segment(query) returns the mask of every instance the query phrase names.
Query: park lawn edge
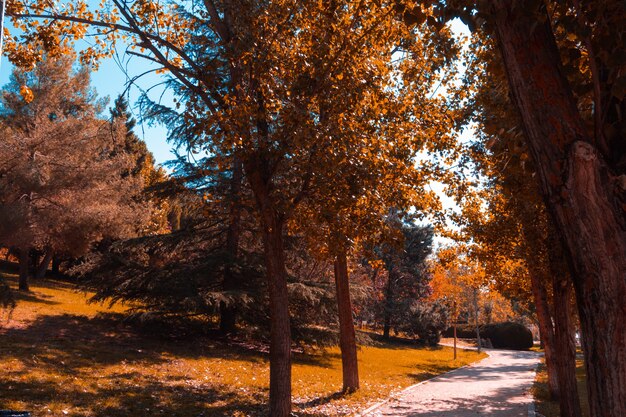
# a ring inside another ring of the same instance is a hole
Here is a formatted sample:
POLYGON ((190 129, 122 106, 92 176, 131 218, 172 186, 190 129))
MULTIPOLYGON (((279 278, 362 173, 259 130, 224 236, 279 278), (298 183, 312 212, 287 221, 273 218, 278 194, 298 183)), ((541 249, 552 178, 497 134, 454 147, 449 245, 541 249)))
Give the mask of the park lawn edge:
MULTIPOLYGON (((33 411, 33 417, 51 415, 125 417, 149 409, 155 411, 164 410, 173 416, 196 415, 198 410, 208 411, 207 416, 216 413, 233 412, 227 415, 256 416, 264 409, 266 401, 267 358, 258 352, 242 352, 217 342, 215 346, 199 350, 179 348, 166 341, 125 333, 128 329, 120 328, 122 345, 126 342, 126 348, 107 343, 97 331, 109 331, 108 322, 100 323, 99 315, 108 310, 106 306, 86 303, 86 294, 73 289, 72 285, 63 281, 46 280, 32 282, 32 292, 25 297, 21 295, 8 327, 0 328, 3 338, 15 346, 7 345, 0 348, 0 359, 9 365, 0 372, 5 384, 1 389, 0 408, 26 408, 33 411), (225 390, 210 403, 187 391, 184 380, 198 386, 194 389, 225 390), (45 326, 46 322, 61 324, 64 331, 72 331, 75 321, 86 328, 61 337, 45 326), (11 388, 10 384, 26 387, 37 394, 31 399, 11 388), (97 393, 101 386, 114 393, 110 400, 105 400, 97 393), (175 404, 180 400, 169 394, 176 391, 183 393, 188 404, 175 404), (223 398, 242 395, 244 406, 239 414, 237 401, 223 398), (129 405, 123 393, 124 386, 137 398, 129 405), (200 377, 207 376, 195 367, 219 376, 206 383, 200 377), (80 358, 95 357, 93 367, 88 369, 80 358), (34 356, 43 361, 42 370, 30 365, 34 356), (156 392, 146 392, 137 385, 156 385, 156 392), (68 359, 67 352, 79 353, 78 357, 68 359), (133 380, 119 375, 137 373, 133 380), (142 361, 144 355, 152 357, 153 363, 142 361), (164 396, 162 401, 153 400, 154 394, 164 396), (38 333, 28 330, 37 322, 38 333), (43 393, 46 384, 52 387, 47 394, 43 393), (49 334, 42 337, 41 330, 49 334), (88 331, 96 329, 92 336, 88 331), (207 353, 214 358, 203 357, 207 353)), ((340 395, 341 383, 340 354, 338 348, 330 348, 317 355, 298 355, 294 359, 294 411, 303 412, 308 416, 359 415, 360 410, 415 385, 476 362, 482 358, 476 355, 460 355, 458 367, 451 360, 451 349, 447 347, 428 348, 406 343, 387 342, 359 348, 362 389, 354 394, 340 395), (331 398, 317 405, 318 397, 331 398)), ((14 277, 9 277, 8 282, 15 287, 14 277)), ((119 315, 121 306, 116 306, 113 311, 119 315)))

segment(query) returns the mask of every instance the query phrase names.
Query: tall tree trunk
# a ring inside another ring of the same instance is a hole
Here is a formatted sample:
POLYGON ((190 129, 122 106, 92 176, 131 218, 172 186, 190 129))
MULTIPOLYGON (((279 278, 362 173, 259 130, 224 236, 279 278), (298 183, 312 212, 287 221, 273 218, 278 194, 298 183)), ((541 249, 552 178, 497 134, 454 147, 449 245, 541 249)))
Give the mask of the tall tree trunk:
POLYGON ((559 352, 556 357, 560 394, 559 398, 561 414, 561 417, 582 417, 576 377, 576 351, 573 328, 570 311, 571 293, 571 284, 567 278, 563 278, 563 275, 554 275, 553 289, 554 309, 555 335, 555 350, 559 352))
POLYGON ((291 412, 291 337, 288 292, 283 236, 284 230, 284 216, 278 213, 270 195, 271 183, 264 175, 268 170, 263 161, 252 159, 246 161, 244 167, 255 198, 260 216, 263 233, 264 254, 269 293, 270 319, 270 417, 288 417, 291 412))
POLYGON ((387 286, 385 292, 385 305, 384 309, 383 338, 385 339, 389 339, 391 326, 393 305, 393 278, 394 278, 392 270, 394 268, 391 268, 388 273, 388 277, 387 286))
POLYGON ((560 393, 559 397, 561 417, 582 417, 576 377, 576 348, 573 323, 571 315, 572 287, 567 264, 564 259, 562 245, 558 240, 554 228, 549 228, 548 241, 548 254, 552 278, 553 298, 554 335, 555 351, 559 352, 556 358, 560 393))
POLYGON ((336 258, 334 264, 334 270, 339 322, 340 344, 342 359, 343 383, 343 392, 353 392, 359 389, 358 364, 355 331, 351 304, 347 263, 347 257, 344 250, 336 258))
MULTIPOLYGON (((264 225, 264 249, 269 291, 271 324, 270 329, 270 416, 287 417, 291 412, 291 347, 290 318, 288 304, 287 273, 286 275, 283 241, 283 225, 277 220, 264 225)), ((273 218, 272 214, 263 217, 273 218)))
POLYGON ((26 248, 18 248, 19 272, 19 290, 24 291, 29 291, 29 286, 28 277, 29 279, 30 251, 26 248))
POLYGON ((38 279, 42 279, 44 278, 49 265, 53 257, 53 252, 51 249, 47 249, 45 253, 43 258, 37 267, 35 274, 35 278, 38 279))
POLYGON ((478 289, 474 287, 473 292, 474 315, 475 333, 476 331, 477 341, 477 351, 480 353, 482 349, 482 345, 479 326, 479 312, 478 293, 478 289))
POLYGON ((59 275, 60 273, 60 260, 58 256, 59 255, 53 255, 51 269, 51 273, 54 275, 59 275))
POLYGON ((557 354, 555 350, 554 330, 549 305, 545 281, 545 277, 533 266, 532 261, 528 264, 531 281, 531 289, 539 326, 540 337, 544 347, 544 355, 548 376, 548 386, 551 398, 555 399, 559 398, 559 383, 557 367, 557 354))
MULTIPOLYGON (((241 163, 236 157, 233 162, 233 174, 230 186, 231 205, 230 209, 227 235, 226 248, 228 253, 229 261, 224 270, 223 291, 228 292, 240 289, 235 274, 233 273, 232 262, 235 262, 239 254, 239 246, 241 223, 241 204, 240 200, 241 184, 243 175, 241 163)), ((237 306, 233 303, 220 302, 220 331, 225 334, 236 332, 237 310, 237 306)))
POLYGON ((36 277, 37 271, 40 264, 40 253, 39 251, 35 249, 31 249, 30 254, 30 272, 31 276, 36 277))
POLYGON ((619 203, 617 177, 609 168, 587 131, 577 108, 574 97, 563 72, 549 17, 542 2, 526 1, 494 0, 491 4, 500 49, 506 69, 512 95, 522 118, 529 148, 537 168, 542 191, 549 213, 564 244, 575 287, 582 329, 591 413, 592 417, 622 417, 626 415, 626 329, 623 324, 626 320, 626 281, 623 276, 626 269, 626 224, 623 208, 619 203))
POLYGON ((549 222, 540 202, 527 201, 520 205, 518 215, 522 224, 522 231, 524 244, 523 249, 524 259, 528 268, 531 284, 531 291, 536 311, 539 330, 548 376, 548 386, 551 398, 557 400, 560 395, 560 390, 557 359, 558 351, 555 345, 555 332, 552 313, 548 297, 547 286, 550 281, 549 272, 553 272, 551 260, 549 256, 551 242, 547 239, 551 236, 545 231, 550 230, 549 222))
POLYGON ((455 322, 453 324, 453 336, 454 340, 453 345, 453 359, 456 360, 457 358, 457 322, 455 318, 455 322))

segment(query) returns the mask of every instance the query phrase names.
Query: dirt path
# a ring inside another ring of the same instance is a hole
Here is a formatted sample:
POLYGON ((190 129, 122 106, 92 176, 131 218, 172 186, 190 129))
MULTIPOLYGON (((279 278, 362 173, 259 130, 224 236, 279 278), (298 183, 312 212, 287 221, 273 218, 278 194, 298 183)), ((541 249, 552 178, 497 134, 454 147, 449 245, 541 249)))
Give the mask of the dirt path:
POLYGON ((408 389, 381 406, 364 415, 370 417, 394 416, 401 417, 475 417, 479 416, 498 417, 526 417, 532 397, 529 391, 534 379, 535 369, 540 359, 540 353, 522 351, 486 350, 490 356, 472 366, 456 370, 408 389))

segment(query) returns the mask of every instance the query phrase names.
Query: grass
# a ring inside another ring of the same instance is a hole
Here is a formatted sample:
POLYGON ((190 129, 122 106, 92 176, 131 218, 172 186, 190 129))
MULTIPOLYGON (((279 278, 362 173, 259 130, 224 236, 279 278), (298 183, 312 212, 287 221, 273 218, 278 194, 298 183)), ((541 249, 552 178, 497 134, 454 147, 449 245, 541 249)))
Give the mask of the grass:
MULTIPOLYGON (((547 369, 544 362, 539 366, 532 390, 536 403, 536 411, 546 417, 560 417, 560 409, 559 402, 551 399, 549 394, 547 369)), ((576 374, 578 383, 578 392, 580 399, 582 413, 583 417, 589 417, 589 407, 587 395, 586 376, 583 360, 577 360, 576 374)))
MULTIPOLYGON (((31 284, 31 293, 19 295, 18 305, 9 318, 5 312, 0 323, 0 408, 31 411, 33 416, 110 417, 163 416, 197 417, 202 416, 263 416, 267 400, 269 371, 267 355, 257 349, 210 338, 168 339, 156 334, 147 334, 116 318, 115 313, 124 313, 124 307, 107 308, 100 305, 86 304, 85 293, 75 292, 70 284, 53 281, 42 281, 31 284)), ((341 381, 341 363, 338 349, 329 349, 313 354, 295 354, 293 370, 294 411, 301 416, 349 415, 405 387, 438 374, 475 361, 485 356, 471 351, 460 351, 458 359, 453 361, 451 348, 421 348, 403 343, 388 344, 361 348, 359 352, 361 391, 347 396, 340 395, 341 381)), ((16 285, 14 276, 4 275, 12 286, 16 285)))

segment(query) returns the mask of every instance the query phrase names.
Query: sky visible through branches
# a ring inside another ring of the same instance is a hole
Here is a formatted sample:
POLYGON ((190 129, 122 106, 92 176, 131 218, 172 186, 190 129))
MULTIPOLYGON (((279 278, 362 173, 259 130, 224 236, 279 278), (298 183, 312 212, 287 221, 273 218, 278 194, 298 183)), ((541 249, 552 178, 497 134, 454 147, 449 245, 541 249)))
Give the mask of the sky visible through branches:
MULTIPOLYGON (((129 79, 152 69, 154 66, 144 60, 125 55, 120 42, 116 57, 101 60, 98 70, 92 73, 92 84, 100 97, 108 96, 111 102, 121 93, 125 93, 132 106, 133 113, 138 122, 136 132, 146 143, 149 149, 153 154, 157 163, 162 164, 175 158, 171 145, 166 142, 167 129, 159 124, 151 124, 140 120, 140 110, 134 107, 135 103, 141 94, 141 90, 146 90, 162 82, 164 78, 160 75, 150 73, 141 77, 132 88, 127 89, 129 79)), ((13 67, 6 56, 2 56, 0 70, 0 87, 8 83, 13 67)), ((154 100, 162 99, 164 104, 171 104, 171 96, 168 92, 164 92, 162 88, 156 87, 149 91, 150 97, 154 100)), ((456 20, 451 23, 454 32, 458 35, 469 36, 469 31, 462 22, 456 20)), ((12 32, 17 30, 8 24, 8 27, 12 32)), ((453 203, 451 201, 444 201, 445 206, 453 203)), ((461 137, 460 140, 467 140, 467 137, 461 137)), ((77 43, 78 48, 84 40, 77 43)))

